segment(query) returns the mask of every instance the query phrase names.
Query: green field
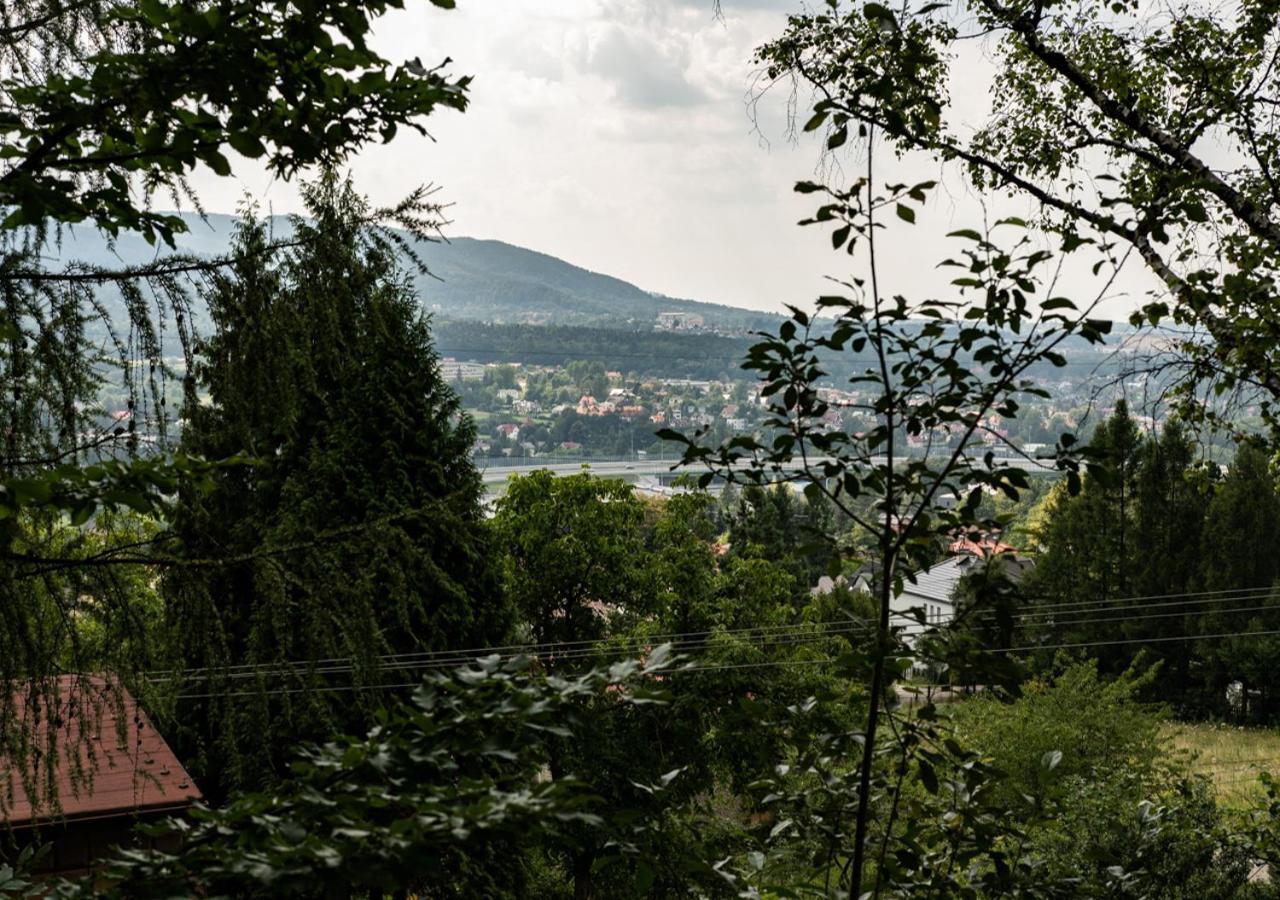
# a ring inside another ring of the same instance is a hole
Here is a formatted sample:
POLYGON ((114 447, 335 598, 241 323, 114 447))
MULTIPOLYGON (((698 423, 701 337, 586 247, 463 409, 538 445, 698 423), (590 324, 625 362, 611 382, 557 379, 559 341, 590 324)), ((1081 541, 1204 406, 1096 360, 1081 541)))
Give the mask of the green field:
POLYGON ((1280 729, 1250 728, 1220 724, 1194 724, 1168 721, 1161 729, 1172 750, 1188 759, 1188 765, 1192 771, 1209 776, 1215 785, 1220 801, 1228 807, 1242 807, 1264 795, 1256 777, 1262 770, 1280 774, 1280 729))

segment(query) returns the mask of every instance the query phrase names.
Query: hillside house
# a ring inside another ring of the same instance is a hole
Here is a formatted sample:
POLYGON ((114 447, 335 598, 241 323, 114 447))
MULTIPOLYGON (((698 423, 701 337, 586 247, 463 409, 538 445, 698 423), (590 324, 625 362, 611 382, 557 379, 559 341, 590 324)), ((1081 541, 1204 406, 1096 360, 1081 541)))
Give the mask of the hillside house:
MULTIPOLYGON (((901 614, 909 614, 918 607, 923 610, 926 623, 933 625, 947 624, 954 618, 955 606, 953 595, 962 578, 972 570, 978 558, 966 552, 943 560, 931 567, 915 574, 913 584, 911 580, 904 581, 902 593, 893 599, 890 604, 892 611, 901 614)), ((909 620, 899 618, 898 623, 903 624, 909 620)))

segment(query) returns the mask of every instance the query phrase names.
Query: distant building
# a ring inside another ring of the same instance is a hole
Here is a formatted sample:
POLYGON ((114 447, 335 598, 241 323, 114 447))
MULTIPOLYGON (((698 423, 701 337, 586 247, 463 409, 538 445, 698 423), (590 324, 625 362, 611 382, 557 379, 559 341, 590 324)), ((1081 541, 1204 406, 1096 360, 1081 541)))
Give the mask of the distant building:
POLYGON ((520 432, 520 427, 513 423, 506 423, 497 426, 496 431, 505 438, 514 441, 518 439, 520 432))
POLYGON ((136 835, 132 826, 186 810, 202 797, 198 788, 128 691, 119 683, 95 676, 61 675, 53 686, 58 707, 41 715, 22 692, 13 698, 20 721, 25 708, 32 707, 34 733, 42 740, 51 726, 57 729, 58 754, 28 760, 25 766, 15 766, 13 758, 0 758, 0 790, 10 799, 3 824, 18 844, 38 841, 51 847, 37 865, 36 875, 84 876, 117 846, 154 846, 173 852, 173 841, 157 842, 136 835), (18 772, 25 769, 39 783, 51 782, 56 785, 59 810, 50 810, 46 804, 32 800, 18 772), (43 759, 51 759, 52 771, 39 769, 43 759))
POLYGON ((485 375, 485 366, 479 363, 471 362, 460 362, 452 358, 445 358, 440 363, 441 376, 446 380, 452 382, 459 381, 482 380, 485 375))
POLYGON ((668 331, 688 331, 701 330, 705 323, 704 317, 700 314, 684 312, 660 312, 658 316, 657 329, 668 331))

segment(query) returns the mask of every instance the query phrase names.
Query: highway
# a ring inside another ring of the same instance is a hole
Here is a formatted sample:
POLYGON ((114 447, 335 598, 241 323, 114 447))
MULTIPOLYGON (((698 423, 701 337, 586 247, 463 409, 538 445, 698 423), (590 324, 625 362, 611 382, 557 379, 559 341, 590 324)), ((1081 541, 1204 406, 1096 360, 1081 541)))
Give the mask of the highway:
MULTIPOLYGON (((666 475, 674 476, 684 474, 697 475, 703 470, 694 467, 672 471, 673 459, 600 458, 567 460, 559 458, 545 459, 536 458, 517 460, 499 458, 477 461, 485 484, 492 490, 494 486, 505 484, 511 475, 544 469, 556 475, 576 474, 585 470, 596 476, 628 480, 666 475)), ((1054 469, 1043 470, 1027 465, 1025 460, 1015 457, 996 457, 996 464, 1023 464, 1029 474, 1058 474, 1054 469)), ((882 457, 874 459, 874 464, 883 465, 886 459, 882 457)), ((786 468, 796 471, 801 467, 798 462, 786 468)), ((819 464, 822 460, 814 460, 813 464, 819 464)))

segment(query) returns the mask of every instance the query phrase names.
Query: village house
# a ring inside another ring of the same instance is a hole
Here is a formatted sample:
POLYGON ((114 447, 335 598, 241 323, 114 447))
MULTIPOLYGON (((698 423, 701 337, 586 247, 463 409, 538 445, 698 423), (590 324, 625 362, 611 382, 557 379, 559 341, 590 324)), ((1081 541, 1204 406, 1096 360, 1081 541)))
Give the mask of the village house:
MULTIPOLYGON (((202 798, 199 789, 127 689, 117 682, 96 676, 62 675, 52 686, 57 705, 53 715, 36 713, 32 731, 37 744, 47 746, 50 726, 56 729, 55 754, 35 752, 20 766, 11 758, 0 761, 0 790, 8 802, 3 811, 4 826, 19 846, 37 842, 50 847, 37 864, 35 875, 82 876, 92 871, 96 862, 120 846, 156 846, 150 839, 135 835, 134 826, 180 813, 202 798), (52 805, 43 788, 47 784, 55 788, 52 805)), ((15 714, 37 707, 21 695, 14 697, 15 714)), ((176 849, 167 843, 161 849, 176 849)))

